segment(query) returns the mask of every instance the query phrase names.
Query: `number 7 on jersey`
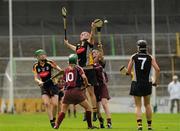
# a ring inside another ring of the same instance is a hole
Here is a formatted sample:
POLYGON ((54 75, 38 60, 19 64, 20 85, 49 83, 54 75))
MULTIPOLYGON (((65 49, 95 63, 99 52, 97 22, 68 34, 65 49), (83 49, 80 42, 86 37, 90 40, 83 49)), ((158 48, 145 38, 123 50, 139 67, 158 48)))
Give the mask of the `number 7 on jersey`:
POLYGON ((142 61, 141 64, 141 70, 144 70, 144 65, 147 59, 147 58, 138 57, 138 60, 142 61))

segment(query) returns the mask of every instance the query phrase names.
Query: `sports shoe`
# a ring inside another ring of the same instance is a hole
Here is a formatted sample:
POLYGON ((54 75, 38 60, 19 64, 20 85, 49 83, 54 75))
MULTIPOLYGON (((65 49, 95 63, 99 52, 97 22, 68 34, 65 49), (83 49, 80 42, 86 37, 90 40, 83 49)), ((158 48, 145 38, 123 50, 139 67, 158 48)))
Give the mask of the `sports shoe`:
POLYGON ((83 121, 87 121, 86 115, 84 113, 83 120, 83 121))
POLYGON ((53 120, 50 120, 51 127, 54 128, 56 119, 54 116, 53 120))
POLYGON ((143 129, 142 126, 139 126, 137 130, 140 131, 144 130, 143 129))
POLYGON ((108 123, 107 126, 107 128, 111 129, 112 128, 112 124, 110 123, 108 123))
POLYGON ((60 127, 56 125, 52 128, 57 129, 60 127))
POLYGON ((148 127, 148 130, 151 131, 152 131, 152 127, 148 127))
POLYGON ((102 117, 102 121, 100 123, 100 128, 105 128, 104 123, 104 119, 102 117))
POLYGON ((93 112, 93 121, 97 121, 97 116, 96 112, 93 112))
POLYGON ((100 125, 100 128, 105 128, 104 124, 102 122, 100 125))

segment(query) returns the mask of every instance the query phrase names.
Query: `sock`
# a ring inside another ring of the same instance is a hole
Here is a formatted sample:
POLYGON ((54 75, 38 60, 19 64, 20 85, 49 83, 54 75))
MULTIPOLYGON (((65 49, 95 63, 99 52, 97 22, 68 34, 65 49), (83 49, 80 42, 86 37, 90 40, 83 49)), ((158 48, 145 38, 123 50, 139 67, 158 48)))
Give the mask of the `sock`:
POLYGON ((56 117, 53 117, 53 121, 55 122, 56 121, 56 117))
POLYGON ((152 121, 153 120, 147 120, 148 127, 151 127, 152 121))
POLYGON ((142 119, 138 119, 137 121, 138 127, 142 127, 142 119))
POLYGON ((84 116, 83 121, 86 121, 87 120, 86 113, 87 112, 84 112, 84 116))
POLYGON ((69 108, 68 110, 68 117, 72 116, 71 115, 71 112, 69 108))
POLYGON ((97 120, 96 113, 97 115, 97 112, 93 112, 93 120, 97 120))
POLYGON ((104 125, 104 119, 102 117, 98 117, 99 122, 100 124, 100 128, 105 128, 104 125))
POLYGON ((91 115, 91 111, 86 111, 86 113, 87 123, 88 127, 92 127, 91 115))
POLYGON ((76 117, 76 110, 74 110, 74 117, 76 117))
POLYGON ((102 117, 100 117, 98 118, 100 123, 104 123, 102 122, 104 121, 102 117))
POLYGON ((107 124, 113 124, 111 122, 111 118, 107 118, 107 124))
POLYGON ((53 118, 51 121, 50 119, 50 123, 53 128, 55 126, 55 122, 53 118))
POLYGON ((97 108, 95 108, 97 107, 93 108, 93 121, 96 121, 97 119, 97 115, 96 117, 97 112, 97 108))
POLYGON ((55 126, 59 126, 65 117, 65 113, 64 112, 60 112, 58 116, 57 123, 56 122, 57 125, 55 126))

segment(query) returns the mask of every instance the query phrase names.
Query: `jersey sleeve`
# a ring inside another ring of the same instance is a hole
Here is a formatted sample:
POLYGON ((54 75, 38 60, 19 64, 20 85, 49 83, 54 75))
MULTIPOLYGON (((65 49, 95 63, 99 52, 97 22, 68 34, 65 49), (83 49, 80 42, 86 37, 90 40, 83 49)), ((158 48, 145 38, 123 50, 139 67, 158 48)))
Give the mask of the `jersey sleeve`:
POLYGON ((51 60, 49 62, 53 68, 56 68, 57 67, 57 63, 55 61, 51 60))
POLYGON ((99 72, 103 72, 103 67, 99 64, 94 64, 94 69, 99 72))
POLYGON ((81 75, 85 74, 83 68, 79 66, 77 66, 78 71, 80 75, 81 75))
POLYGON ((35 74, 37 74, 37 68, 36 70, 37 64, 37 63, 33 65, 32 73, 33 72, 35 74))

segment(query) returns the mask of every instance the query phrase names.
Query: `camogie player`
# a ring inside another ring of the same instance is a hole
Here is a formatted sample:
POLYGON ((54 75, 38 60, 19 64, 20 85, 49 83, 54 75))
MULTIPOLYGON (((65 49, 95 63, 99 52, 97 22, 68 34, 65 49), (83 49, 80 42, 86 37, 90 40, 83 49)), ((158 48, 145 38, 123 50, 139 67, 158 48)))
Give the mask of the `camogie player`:
POLYGON ((152 111, 150 103, 150 96, 152 92, 152 80, 151 79, 152 75, 151 70, 152 72, 152 67, 154 68, 156 73, 155 80, 153 83, 154 84, 156 84, 158 80, 160 69, 157 63, 156 64, 156 59, 147 52, 147 42, 144 40, 138 40, 137 43, 137 53, 133 54, 130 59, 129 61, 127 70, 128 70, 127 74, 132 76, 132 80, 130 94, 131 95, 134 97, 135 105, 135 110, 138 127, 138 130, 140 131, 143 129, 142 126, 142 113, 141 109, 142 103, 142 99, 143 97, 146 116, 148 126, 148 130, 152 130, 152 125, 151 127, 152 119, 152 111))
POLYGON ((66 113, 70 104, 79 104, 84 108, 86 112, 85 114, 86 114, 88 129, 93 129, 97 127, 92 126, 91 115, 91 109, 90 105, 89 105, 83 90, 81 89, 84 84, 85 88, 91 85, 89 84, 86 76, 83 70, 80 66, 77 65, 78 57, 76 54, 71 54, 69 57, 69 64, 67 68, 65 68, 64 79, 66 80, 65 93, 62 102, 61 112, 59 113, 58 118, 56 122, 55 129, 58 129, 61 123, 65 117, 65 113, 66 113))
POLYGON ((55 118, 57 113, 58 99, 58 88, 53 82, 53 81, 49 79, 52 77, 52 73, 51 73, 53 69, 55 69, 59 71, 62 71, 62 69, 53 61, 47 59, 47 56, 45 51, 41 49, 35 51, 35 56, 37 59, 38 60, 33 66, 34 79, 41 88, 41 92, 42 98, 44 104, 49 117, 50 123, 53 128, 55 124, 55 118))
POLYGON ((91 28, 91 33, 86 32, 82 32, 80 35, 80 40, 76 45, 76 46, 69 43, 68 40, 64 40, 64 42, 67 46, 69 48, 75 52, 78 56, 78 62, 79 66, 83 67, 84 68, 88 67, 88 69, 84 69, 86 75, 88 80, 91 85, 91 86, 87 88, 87 90, 91 99, 93 110, 93 121, 96 121, 97 118, 96 117, 97 108, 96 105, 96 98, 94 92, 94 86, 96 83, 97 82, 95 72, 93 68, 93 62, 92 53, 94 41, 94 37, 95 27, 93 22, 92 21, 91 28))
POLYGON ((100 112, 100 104, 102 104, 104 110, 106 115, 107 122, 107 126, 108 128, 112 128, 111 118, 111 114, 109 108, 109 103, 108 101, 110 98, 107 86, 107 79, 106 72, 105 74, 103 67, 104 69, 105 64, 103 59, 103 55, 101 51, 97 50, 93 50, 92 54, 93 52, 94 65, 93 65, 96 72, 97 80, 97 85, 95 87, 95 92, 98 108, 98 117, 100 124, 100 128, 105 128, 104 125, 104 121, 100 112))

